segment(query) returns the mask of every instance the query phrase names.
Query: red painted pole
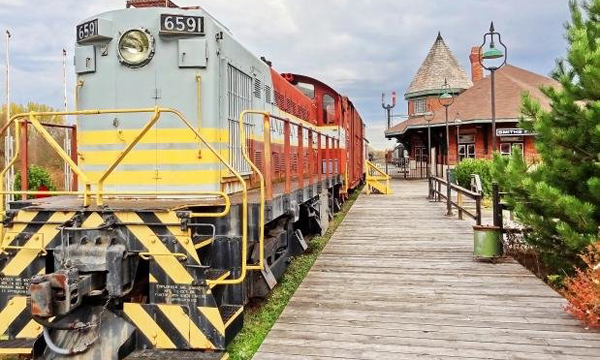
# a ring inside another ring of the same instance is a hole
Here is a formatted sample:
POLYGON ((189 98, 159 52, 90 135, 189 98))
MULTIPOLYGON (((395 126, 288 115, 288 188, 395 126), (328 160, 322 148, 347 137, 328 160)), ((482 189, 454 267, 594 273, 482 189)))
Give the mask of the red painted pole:
POLYGON ((308 129, 308 140, 309 144, 308 148, 309 152, 309 159, 308 157, 309 163, 309 185, 311 185, 315 182, 313 180, 314 164, 314 159, 313 138, 313 131, 312 129, 308 129))
POLYGON ((329 136, 326 136, 325 161, 326 165, 325 168, 326 178, 329 178, 330 174, 330 161, 331 157, 330 156, 329 139, 330 141, 329 136))
POLYGON ((304 185, 303 179, 304 175, 304 160, 303 137, 303 130, 302 125, 298 125, 298 146, 297 151, 298 155, 297 168, 297 173, 298 189, 303 189, 304 185))
POLYGON ((263 153, 264 161, 264 177, 266 192, 265 192, 267 200, 272 200, 273 196, 273 191, 272 187, 273 183, 273 170, 272 163, 271 142, 271 138, 270 117, 265 115, 264 118, 264 135, 264 149, 263 153))
POLYGON ((284 120, 284 146, 285 180, 285 193, 291 193, 291 141, 290 136, 291 138, 291 132, 289 120, 284 120))
POLYGON ((323 168, 323 161, 322 156, 323 158, 322 149, 322 134, 320 133, 319 132, 318 137, 317 143, 318 149, 317 155, 318 161, 318 170, 317 168, 318 180, 320 184, 322 182, 323 168))

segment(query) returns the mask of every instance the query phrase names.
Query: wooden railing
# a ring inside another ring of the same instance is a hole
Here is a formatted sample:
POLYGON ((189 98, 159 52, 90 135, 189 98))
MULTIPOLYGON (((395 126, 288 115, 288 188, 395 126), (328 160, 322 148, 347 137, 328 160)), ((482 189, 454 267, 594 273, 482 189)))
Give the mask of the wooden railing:
POLYGON ((448 209, 456 208, 458 211, 458 216, 461 220, 465 214, 476 221, 477 225, 482 225, 482 215, 481 208, 482 194, 466 189, 455 184, 451 184, 448 189, 448 182, 444 179, 436 177, 429 177, 429 199, 436 201, 445 201, 448 205, 448 209), (469 209, 464 206, 463 197, 469 198, 475 201, 475 209, 469 209), (453 200, 452 192, 456 192, 456 201, 453 200))

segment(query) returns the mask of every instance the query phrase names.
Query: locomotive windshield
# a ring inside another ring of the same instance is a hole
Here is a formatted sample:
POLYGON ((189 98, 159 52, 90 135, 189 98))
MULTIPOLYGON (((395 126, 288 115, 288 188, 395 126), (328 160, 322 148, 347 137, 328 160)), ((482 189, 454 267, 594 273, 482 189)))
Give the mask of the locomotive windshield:
POLYGON ((315 88, 313 84, 299 82, 295 84, 295 87, 301 91, 304 95, 312 99, 314 99, 315 95, 315 88))

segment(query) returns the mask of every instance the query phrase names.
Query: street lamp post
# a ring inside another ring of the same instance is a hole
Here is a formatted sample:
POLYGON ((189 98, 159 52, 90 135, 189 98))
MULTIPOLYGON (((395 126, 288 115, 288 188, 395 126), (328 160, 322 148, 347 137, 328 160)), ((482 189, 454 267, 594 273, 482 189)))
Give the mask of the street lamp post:
POLYGON ((457 157, 457 164, 461 161, 460 156, 460 127, 462 122, 460 118, 459 117, 459 113, 457 113, 454 121, 457 127, 456 143, 457 147, 456 146, 457 153, 456 151, 457 157))
POLYGON ((428 151, 427 156, 427 177, 429 178, 431 175, 430 166, 431 168, 431 159, 430 161, 431 155, 431 123, 434 117, 434 113, 430 111, 427 111, 423 116, 428 125, 427 127, 428 129, 428 138, 427 147, 428 151))
POLYGON ((492 126, 493 148, 493 152, 497 151, 496 134, 496 115, 495 92, 495 71, 498 70, 505 65, 507 61, 508 51, 506 45, 501 41, 501 36, 495 29, 492 21, 488 32, 484 34, 483 43, 480 47, 480 54, 488 39, 490 40, 490 48, 484 52, 482 57, 480 56, 479 61, 482 67, 491 72, 491 94, 492 126), (486 60, 495 60, 497 59, 502 59, 502 63, 498 64, 486 66, 483 61, 486 60), (496 36, 501 46, 504 48, 504 53, 496 47, 495 40, 496 36))
POLYGON ((434 113, 428 110, 423 116, 428 125, 428 138, 427 147, 428 151, 427 156, 427 175, 429 186, 429 192, 428 199, 431 200, 434 198, 432 186, 433 186, 431 178, 431 122, 434 117, 434 113))
POLYGON ((450 168, 449 161, 449 151, 450 145, 449 134, 448 111, 449 106, 453 104, 455 100, 450 91, 452 91, 448 82, 446 78, 441 90, 441 94, 438 100, 441 105, 445 107, 445 115, 446 137, 446 170, 447 192, 447 215, 449 216, 453 215, 452 209, 451 198, 451 185, 449 177, 449 172, 450 168))
MULTIPOLYGON (((385 111, 386 109, 387 117, 387 130, 391 129, 392 110, 396 105, 396 91, 392 92, 392 103, 390 104, 386 104, 385 98, 386 94, 382 92, 382 107, 385 111)), ((386 151, 385 162, 385 171, 387 175, 389 175, 388 162, 387 153, 386 151)))

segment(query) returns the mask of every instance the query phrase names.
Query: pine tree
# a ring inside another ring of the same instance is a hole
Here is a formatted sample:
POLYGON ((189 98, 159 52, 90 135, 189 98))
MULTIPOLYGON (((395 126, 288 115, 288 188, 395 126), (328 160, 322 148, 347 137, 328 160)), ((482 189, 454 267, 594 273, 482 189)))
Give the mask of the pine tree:
POLYGON ((494 175, 502 188, 510 193, 506 200, 513 206, 518 221, 532 230, 526 236, 526 240, 539 252, 543 261, 557 273, 572 273, 574 265, 581 265, 579 255, 587 246, 600 240, 598 227, 600 223, 600 21, 600 0, 588 0, 579 4, 574 0, 570 2, 571 22, 566 25, 566 36, 569 46, 566 57, 557 61, 557 67, 551 76, 561 84, 561 88, 543 87, 542 91, 551 100, 551 109, 547 111, 542 109, 539 103, 527 95, 523 96, 521 127, 537 134, 536 146, 541 158, 541 163, 529 168, 518 151, 509 159, 496 155, 494 161, 494 175))

